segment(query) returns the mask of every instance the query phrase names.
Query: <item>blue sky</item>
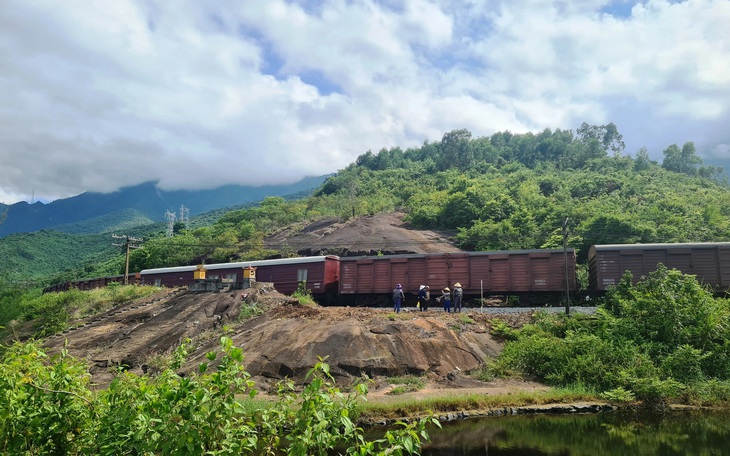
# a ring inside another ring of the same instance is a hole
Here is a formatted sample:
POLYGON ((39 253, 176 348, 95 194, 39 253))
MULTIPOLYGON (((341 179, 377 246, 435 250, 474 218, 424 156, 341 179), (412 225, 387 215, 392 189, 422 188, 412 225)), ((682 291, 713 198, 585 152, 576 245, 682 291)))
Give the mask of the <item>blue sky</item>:
POLYGON ((642 146, 659 162, 666 146, 693 141, 706 164, 730 167, 730 33, 730 0, 649 1, 565 0, 484 1, 414 0, 246 1, 64 0, 3 0, 0 9, 0 203, 63 198, 87 191, 106 192, 152 180, 167 190, 209 188, 232 183, 250 185, 288 183, 306 176, 336 172, 365 151, 397 146, 405 148, 440 140, 447 131, 466 127, 475 138, 506 130, 518 133, 548 129, 575 129, 583 122, 599 125, 614 122, 624 137, 627 154, 634 155, 642 146))

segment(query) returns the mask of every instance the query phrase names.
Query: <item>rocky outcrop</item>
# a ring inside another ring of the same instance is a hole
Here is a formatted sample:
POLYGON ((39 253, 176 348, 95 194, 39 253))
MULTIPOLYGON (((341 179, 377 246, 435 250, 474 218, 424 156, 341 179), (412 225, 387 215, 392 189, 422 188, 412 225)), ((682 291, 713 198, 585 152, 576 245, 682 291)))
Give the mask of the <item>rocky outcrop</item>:
POLYGON ((449 326, 450 319, 447 314, 433 312, 431 317, 412 312, 407 317, 402 314, 390 319, 386 310, 352 309, 348 318, 346 309, 330 309, 308 308, 273 318, 269 315, 253 319, 237 330, 232 337, 236 346, 241 347, 246 355, 245 363, 248 373, 270 379, 290 378, 299 382, 321 357, 327 359, 332 374, 338 382, 348 382, 363 375, 373 376, 424 375, 434 378, 446 377, 450 372, 472 370, 499 352, 499 345, 485 332, 461 331, 449 326))

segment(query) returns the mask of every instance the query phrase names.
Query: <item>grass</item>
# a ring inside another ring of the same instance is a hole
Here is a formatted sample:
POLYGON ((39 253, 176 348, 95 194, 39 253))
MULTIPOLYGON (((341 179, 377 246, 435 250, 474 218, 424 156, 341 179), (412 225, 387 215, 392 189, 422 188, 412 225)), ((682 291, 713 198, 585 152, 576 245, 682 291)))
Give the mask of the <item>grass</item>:
MULTIPOLYGON (((7 328, 0 331, 0 337, 4 337, 10 334, 16 334, 15 330, 31 331, 27 334, 17 334, 23 337, 44 337, 59 332, 88 317, 99 314, 121 304, 143 299, 161 290, 159 287, 130 285, 125 286, 114 283, 104 288, 100 288, 87 291, 81 291, 75 288, 64 292, 40 294, 27 293, 10 302, 17 309, 12 315, 13 321, 0 321, 0 326, 7 328), (22 324, 33 321, 32 327, 22 324)), ((10 314, 3 314, 4 319, 10 314)))
POLYGON ((425 388, 425 381, 420 377, 410 375, 405 376, 387 378, 388 383, 392 385, 397 385, 387 394, 394 395, 398 395, 419 390, 425 388))
POLYGON ((246 304, 245 302, 241 304, 240 311, 235 320, 236 324, 237 323, 243 322, 251 319, 264 313, 263 309, 256 303, 252 304, 246 304))
POLYGON ((496 376, 493 367, 489 364, 485 363, 476 369, 472 370, 467 374, 471 377, 484 382, 488 382, 493 380, 496 376))
POLYGON ((521 391, 505 394, 491 395, 468 393, 463 395, 455 391, 425 399, 416 399, 387 397, 375 401, 371 399, 362 403, 359 416, 363 419, 393 419, 422 416, 431 413, 443 413, 465 411, 487 410, 496 408, 530 406, 545 404, 582 402, 587 401, 602 401, 596 394, 578 389, 554 389, 547 391, 521 391))
POLYGON ((316 302, 312 296, 311 292, 304 287, 306 286, 300 285, 296 291, 291 295, 294 298, 298 299, 301 305, 313 307, 317 306, 316 302))

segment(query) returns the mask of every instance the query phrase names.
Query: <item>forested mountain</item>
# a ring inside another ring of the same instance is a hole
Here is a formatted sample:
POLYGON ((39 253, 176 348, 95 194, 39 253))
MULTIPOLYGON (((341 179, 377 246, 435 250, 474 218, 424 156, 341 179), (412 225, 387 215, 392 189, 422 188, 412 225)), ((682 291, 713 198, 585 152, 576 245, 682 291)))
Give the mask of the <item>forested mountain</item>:
POLYGON ((165 221, 165 213, 169 211, 177 213, 182 205, 188 209, 191 215, 197 215, 214 210, 258 201, 267 196, 278 196, 292 194, 311 189, 321 184, 327 176, 318 176, 304 179, 291 185, 265 186, 255 187, 250 186, 228 185, 209 190, 186 191, 165 191, 158 189, 155 183, 150 182, 106 194, 90 192, 44 204, 39 202, 32 204, 22 202, 0 208, 0 217, 4 215, 4 220, 0 225, 0 237, 19 232, 32 232, 44 229, 50 229, 71 233, 100 233, 165 221))
MULTIPOLYGON (((414 227, 456 230, 456 245, 468 250, 492 250, 561 247, 563 222, 568 219, 568 245, 577 249, 579 262, 583 262, 591 244, 721 241, 730 241, 730 190, 721 169, 703 165, 691 142, 666 147, 662 164, 650 160, 646 149, 632 157, 625 154, 622 138, 614 125, 592 126, 584 124, 577 130, 546 130, 538 134, 501 132, 488 137, 473 138, 466 129, 446 133, 440 141, 405 150, 394 148, 364 153, 353 163, 325 181, 312 196, 291 200, 270 196, 255 206, 229 211, 209 219, 211 223, 178 230, 173 238, 166 237, 162 229, 145 236, 144 248, 132 252, 130 269, 265 258, 274 255, 290 255, 296 252, 275 252, 264 248, 263 238, 281 228, 325 217, 349 217, 403 209, 414 227)), ((86 268, 89 275, 122 263, 118 256, 103 269, 86 268)))
MULTIPOLYGON (((114 233, 138 238, 165 237, 167 226, 162 217, 145 214, 137 208, 120 209, 74 223, 63 224, 31 233, 18 232, 0 238, 0 286, 5 279, 15 283, 42 284, 79 278, 122 274, 124 266, 124 258, 120 253, 119 240, 112 237, 114 233)), ((191 216, 188 227, 193 228, 210 225, 227 212, 253 205, 267 194, 284 194, 286 199, 300 199, 309 195, 326 177, 322 176, 317 178, 309 178, 292 185, 267 187, 268 191, 260 188, 229 186, 210 191, 192 192, 175 192, 172 198, 163 193, 157 196, 167 201, 182 200, 191 213, 211 206, 215 209, 191 216), (217 205, 232 203, 223 209, 217 205), (289 194, 281 193, 288 190, 294 191, 289 194), (217 196, 210 195, 217 192, 217 196)), ((76 212, 96 213, 93 209, 84 207, 86 202, 97 197, 102 198, 91 206, 98 207, 113 200, 113 205, 122 206, 125 201, 134 201, 152 191, 152 184, 123 189, 114 196, 110 195, 86 194, 64 200, 64 207, 76 212)), ((51 211, 43 214, 52 214, 60 208, 50 203, 51 211)), ((175 228, 182 229, 185 225, 179 221, 175 228)))

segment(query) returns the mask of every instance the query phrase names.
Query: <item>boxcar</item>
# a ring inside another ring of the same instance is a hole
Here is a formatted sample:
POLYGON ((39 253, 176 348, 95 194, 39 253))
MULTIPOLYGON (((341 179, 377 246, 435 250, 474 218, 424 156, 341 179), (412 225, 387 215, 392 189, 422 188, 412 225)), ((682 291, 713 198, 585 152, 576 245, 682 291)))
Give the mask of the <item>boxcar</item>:
POLYGON ((309 291, 315 295, 322 295, 328 293, 336 293, 339 276, 339 256, 316 256, 310 257, 290 258, 244 262, 226 263, 206 266, 207 277, 212 279, 219 278, 224 281, 243 282, 243 268, 251 266, 256 268, 256 280, 260 282, 273 282, 277 291, 286 294, 290 294, 297 290, 299 283, 304 283, 309 291))
MULTIPOLYGON (((213 264, 205 265, 206 279, 236 284, 243 283, 243 268, 248 267, 256 267, 256 280, 262 282, 273 282, 276 290, 287 295, 296 291, 299 283, 305 283, 307 288, 315 295, 323 295, 327 293, 336 293, 339 276, 339 258, 335 256, 319 256, 315 257, 290 258, 213 264)), ((194 283, 194 273, 199 266, 182 266, 178 267, 147 269, 140 272, 144 283, 170 287, 183 286, 188 286, 194 283)))
POLYGON ((683 273, 695 275, 700 282, 710 286, 718 292, 730 289, 730 242, 720 242, 718 243, 687 243, 665 244, 593 245, 589 251, 589 289, 593 292, 605 292, 609 287, 618 284, 625 271, 631 271, 634 283, 656 270, 660 263, 671 269, 677 269, 683 273))
POLYGON ((494 295, 522 296, 525 300, 548 301, 559 300, 566 287, 566 259, 568 267, 568 281, 571 291, 575 291, 575 251, 569 248, 567 254, 561 250, 529 250, 397 255, 389 256, 340 258, 340 298, 347 301, 348 296, 358 304, 384 305, 388 303, 393 289, 399 282, 407 294, 416 295, 421 285, 429 285, 433 296, 438 296, 444 287, 453 287, 453 283, 460 282, 466 298, 494 295))

